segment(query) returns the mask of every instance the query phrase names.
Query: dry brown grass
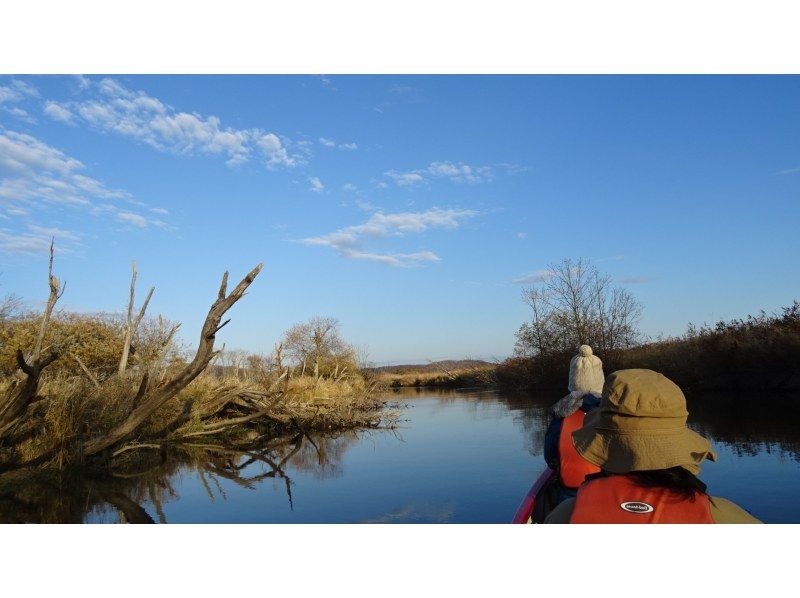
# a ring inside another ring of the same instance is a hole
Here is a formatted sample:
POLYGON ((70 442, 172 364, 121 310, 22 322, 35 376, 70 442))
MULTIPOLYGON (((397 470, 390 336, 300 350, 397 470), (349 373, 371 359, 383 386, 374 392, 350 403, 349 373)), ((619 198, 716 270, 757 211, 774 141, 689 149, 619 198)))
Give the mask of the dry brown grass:
MULTIPOLYGON (((800 361, 797 357, 800 352, 800 303, 796 302, 791 306, 771 315, 763 313, 747 318, 697 327, 692 325, 683 336, 651 342, 606 354, 598 354, 604 362, 606 373, 621 369, 644 368, 659 371, 685 389, 710 390, 741 390, 800 389, 800 361)), ((503 386, 521 388, 566 388, 571 351, 528 358, 510 358, 499 366, 497 372, 498 383, 503 386)))
MULTIPOLYGON (((38 425, 34 432, 12 447, 0 448, 0 462, 27 463, 47 455, 46 462, 60 469, 81 464, 80 445, 87 439, 102 436, 121 422, 129 413, 140 381, 134 373, 124 377, 113 376, 101 382, 99 389, 85 377, 60 374, 44 378, 39 394, 44 398, 36 412, 38 425)), ((234 426, 214 438, 240 445, 255 437, 276 436, 294 431, 326 430, 390 425, 395 415, 376 399, 359 374, 352 374, 337 380, 307 376, 292 378, 286 383, 280 383, 283 393, 264 417, 240 426, 234 426)), ((200 416, 206 406, 221 394, 262 393, 267 390, 263 382, 243 381, 231 377, 221 378, 206 374, 200 376, 176 396, 164 404, 144 423, 131 444, 181 442, 181 438, 165 431, 166 427, 177 419, 191 400, 192 409, 189 419, 179 430, 183 434, 201 431, 203 426, 226 420, 224 415, 201 422, 200 416)), ((5 392, 10 382, 7 378, 0 382, 0 393, 5 392)))
POLYGON ((410 387, 435 387, 462 388, 476 386, 485 386, 493 383, 496 366, 492 365, 487 366, 440 371, 421 370, 417 371, 405 371, 400 373, 384 372, 379 374, 377 378, 381 386, 389 388, 410 387))

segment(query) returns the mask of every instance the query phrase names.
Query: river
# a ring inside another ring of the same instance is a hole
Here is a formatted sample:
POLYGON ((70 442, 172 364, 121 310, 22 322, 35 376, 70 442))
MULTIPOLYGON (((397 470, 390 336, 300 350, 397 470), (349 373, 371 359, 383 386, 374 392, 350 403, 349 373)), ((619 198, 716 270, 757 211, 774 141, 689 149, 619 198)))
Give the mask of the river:
MULTIPOLYGON (((77 480, 57 486, 31 488, 27 499, 0 500, 0 521, 29 521, 109 523, 131 520, 177 523, 507 523, 527 490, 544 465, 542 450, 548 407, 559 397, 544 393, 511 394, 492 391, 443 391, 423 389, 389 392, 387 399, 404 404, 399 428, 321 435, 268 452, 217 454, 210 460, 204 452, 180 462, 171 458, 152 471, 120 478, 110 485, 107 481, 77 480)), ((800 425, 800 399, 723 394, 689 399, 690 425, 711 440, 720 457, 716 463, 705 463, 701 476, 712 494, 729 498, 768 523, 800 523, 800 425)))

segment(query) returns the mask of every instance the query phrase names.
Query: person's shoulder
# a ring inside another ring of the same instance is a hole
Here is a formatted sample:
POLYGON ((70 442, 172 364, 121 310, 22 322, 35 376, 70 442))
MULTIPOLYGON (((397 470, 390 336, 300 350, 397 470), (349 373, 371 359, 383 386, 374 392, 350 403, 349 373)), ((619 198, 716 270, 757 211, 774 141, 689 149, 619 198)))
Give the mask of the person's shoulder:
POLYGON ((711 514, 715 523, 720 524, 758 524, 762 522, 734 503, 726 499, 718 497, 710 497, 711 514))
POLYGON ((576 499, 571 498, 563 501, 547 516, 544 522, 546 524, 568 524, 570 522, 576 499))
POLYGON ((592 393, 588 393, 584 395, 583 402, 581 409, 585 412, 587 412, 599 407, 602 398, 592 393))

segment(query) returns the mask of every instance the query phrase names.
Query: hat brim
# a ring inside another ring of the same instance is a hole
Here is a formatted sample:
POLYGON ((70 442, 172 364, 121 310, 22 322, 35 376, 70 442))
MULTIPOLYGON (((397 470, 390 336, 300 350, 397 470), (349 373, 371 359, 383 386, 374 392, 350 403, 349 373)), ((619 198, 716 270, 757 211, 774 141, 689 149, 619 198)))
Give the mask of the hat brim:
POLYGON ((686 427, 673 430, 658 430, 622 432, 598 427, 600 410, 596 409, 588 414, 584 421, 584 426, 573 433, 572 438, 575 448, 583 458, 608 472, 621 474, 636 471, 658 470, 681 466, 695 474, 699 473, 701 462, 706 459, 716 461, 716 455, 707 439, 686 427))

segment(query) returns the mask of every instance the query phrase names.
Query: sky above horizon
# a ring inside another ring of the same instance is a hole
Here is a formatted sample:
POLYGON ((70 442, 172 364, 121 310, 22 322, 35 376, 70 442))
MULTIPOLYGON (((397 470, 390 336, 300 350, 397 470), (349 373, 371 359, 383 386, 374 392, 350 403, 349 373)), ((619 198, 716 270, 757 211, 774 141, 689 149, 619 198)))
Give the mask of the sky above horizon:
POLYGON ((287 327, 316 315, 337 317, 346 340, 367 350, 377 364, 467 358, 501 359, 512 353, 517 328, 530 317, 520 292, 550 264, 566 258, 587 258, 643 302, 642 330, 650 336, 680 334, 689 324, 774 311, 800 297, 800 77, 791 76, 1 76, 0 81, 0 295, 14 293, 39 309, 47 295, 47 247, 55 236, 57 275, 68 282, 61 308, 83 312, 121 312, 126 306, 131 260, 139 265, 139 299, 155 285, 150 311, 183 323, 182 338, 192 345, 226 268, 237 281, 261 260, 265 271, 231 312, 232 321, 219 336, 227 347, 268 353, 287 327))

